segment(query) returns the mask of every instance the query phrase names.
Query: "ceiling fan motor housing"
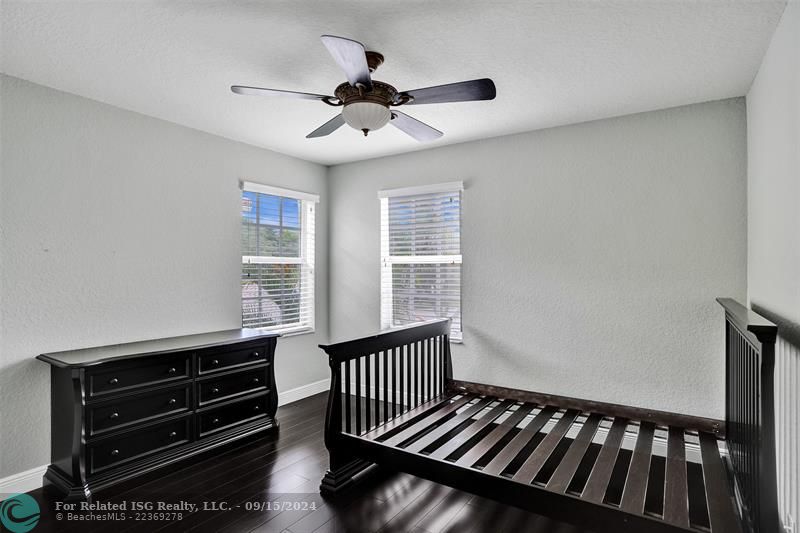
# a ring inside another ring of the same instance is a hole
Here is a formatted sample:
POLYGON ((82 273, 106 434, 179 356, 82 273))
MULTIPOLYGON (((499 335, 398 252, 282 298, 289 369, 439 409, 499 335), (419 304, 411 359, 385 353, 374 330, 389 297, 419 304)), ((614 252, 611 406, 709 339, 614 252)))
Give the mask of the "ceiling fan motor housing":
POLYGON ((379 129, 388 123, 391 118, 389 106, 395 103, 398 92, 394 87, 386 83, 373 80, 371 91, 361 87, 354 87, 348 83, 344 83, 338 86, 334 93, 343 105, 342 115, 346 123, 355 129, 362 131, 365 136, 371 131, 379 129))

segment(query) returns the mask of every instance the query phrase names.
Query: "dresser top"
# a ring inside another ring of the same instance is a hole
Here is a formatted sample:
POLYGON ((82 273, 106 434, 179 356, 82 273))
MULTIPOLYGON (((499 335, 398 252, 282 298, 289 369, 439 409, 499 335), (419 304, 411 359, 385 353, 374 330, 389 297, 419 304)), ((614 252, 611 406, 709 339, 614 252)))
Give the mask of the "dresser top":
POLYGON ((38 355, 37 359, 58 367, 67 368, 79 368, 107 362, 135 357, 150 356, 225 345, 245 341, 278 337, 279 334, 260 330, 244 328, 159 339, 49 353, 38 355))

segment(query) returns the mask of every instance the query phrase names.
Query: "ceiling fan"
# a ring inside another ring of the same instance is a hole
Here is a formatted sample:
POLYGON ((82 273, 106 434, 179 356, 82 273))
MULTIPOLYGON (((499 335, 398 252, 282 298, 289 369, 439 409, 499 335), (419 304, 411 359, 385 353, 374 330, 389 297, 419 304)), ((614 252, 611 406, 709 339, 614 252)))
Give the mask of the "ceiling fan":
POLYGON ((371 75, 384 61, 383 54, 368 50, 359 42, 338 36, 324 35, 320 38, 335 61, 345 73, 348 81, 339 85, 334 91, 335 96, 235 85, 230 87, 235 94, 265 96, 284 96, 312 100, 319 100, 333 107, 342 107, 342 112, 306 136, 312 138, 327 136, 345 124, 363 132, 365 136, 370 132, 381 128, 389 123, 420 142, 431 141, 443 136, 442 132, 393 108, 397 106, 484 100, 493 100, 496 95, 496 88, 491 79, 485 78, 400 92, 390 84, 372 79, 371 75))

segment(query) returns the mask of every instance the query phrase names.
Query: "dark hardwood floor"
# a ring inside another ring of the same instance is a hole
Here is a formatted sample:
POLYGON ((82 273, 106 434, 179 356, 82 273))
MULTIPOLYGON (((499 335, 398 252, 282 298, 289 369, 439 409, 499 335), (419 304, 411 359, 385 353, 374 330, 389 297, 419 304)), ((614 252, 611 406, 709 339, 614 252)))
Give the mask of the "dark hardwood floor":
POLYGON ((279 408, 277 416, 281 426, 278 432, 231 446, 127 482, 96 494, 95 504, 127 504, 123 519, 97 519, 114 511, 71 512, 83 520, 66 520, 67 511, 56 509, 57 498, 43 489, 31 492, 42 508, 41 520, 34 532, 124 532, 128 531, 267 532, 413 532, 417 533, 470 532, 584 533, 576 528, 416 477, 374 468, 354 487, 333 499, 322 499, 317 488, 327 466, 327 455, 323 442, 324 411, 327 392, 279 408), (196 511, 180 511, 133 509, 134 502, 155 505, 159 502, 196 505, 196 511))

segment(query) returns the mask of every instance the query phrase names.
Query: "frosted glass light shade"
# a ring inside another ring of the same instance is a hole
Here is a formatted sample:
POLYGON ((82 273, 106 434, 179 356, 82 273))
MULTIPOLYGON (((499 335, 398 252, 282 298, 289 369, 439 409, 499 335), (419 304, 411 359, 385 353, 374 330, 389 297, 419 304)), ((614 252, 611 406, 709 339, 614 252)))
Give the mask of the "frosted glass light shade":
POLYGON ((370 131, 379 129, 388 123, 391 117, 391 113, 387 107, 378 103, 368 102, 354 102, 345 106, 342 111, 342 115, 346 123, 355 129, 364 131, 365 135, 370 131))

